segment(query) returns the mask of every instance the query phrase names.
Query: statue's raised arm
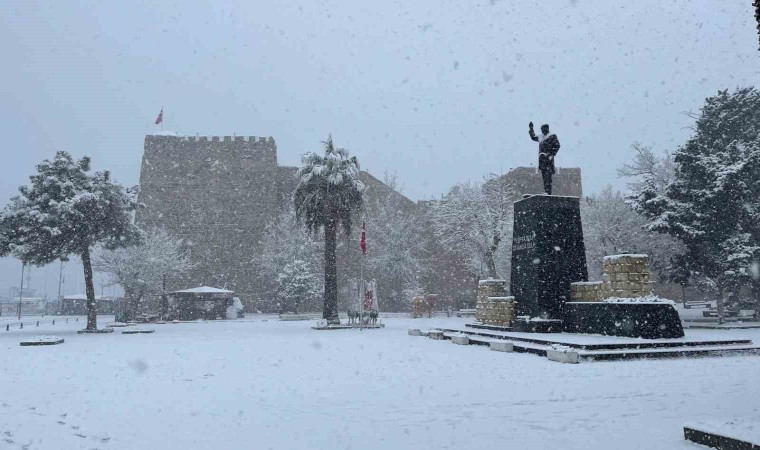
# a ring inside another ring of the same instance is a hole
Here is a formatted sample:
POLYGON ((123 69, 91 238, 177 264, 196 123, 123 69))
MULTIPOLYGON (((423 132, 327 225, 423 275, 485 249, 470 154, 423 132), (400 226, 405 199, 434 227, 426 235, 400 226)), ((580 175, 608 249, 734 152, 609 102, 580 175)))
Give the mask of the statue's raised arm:
POLYGON ((537 136, 534 131, 532 121, 529 124, 529 135, 533 141, 539 142, 539 169, 542 175, 545 192, 550 196, 552 192, 552 176, 555 172, 554 158, 558 152, 560 147, 559 141, 557 137, 554 133, 550 133, 549 125, 545 124, 541 126, 541 134, 537 136))
POLYGON ((533 121, 529 122, 529 135, 533 141, 534 141, 538 142, 539 140, 538 136, 535 133, 533 127, 533 121))

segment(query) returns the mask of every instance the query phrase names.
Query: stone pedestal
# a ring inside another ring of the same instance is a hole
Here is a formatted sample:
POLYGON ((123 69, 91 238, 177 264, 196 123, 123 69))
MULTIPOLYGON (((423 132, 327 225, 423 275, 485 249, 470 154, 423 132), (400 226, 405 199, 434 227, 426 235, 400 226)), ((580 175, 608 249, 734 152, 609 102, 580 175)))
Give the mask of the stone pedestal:
POLYGON ((483 322, 490 309, 491 303, 489 299, 493 297, 502 298, 507 296, 507 280, 489 278, 485 280, 480 280, 478 285, 475 316, 476 320, 483 322))
POLYGON ((517 301, 517 314, 521 316, 538 317, 546 319, 563 319, 563 304, 570 299, 570 286, 572 282, 587 281, 588 277, 579 205, 579 199, 575 197, 536 195, 522 199, 514 204, 514 222, 511 277, 511 293, 517 301))

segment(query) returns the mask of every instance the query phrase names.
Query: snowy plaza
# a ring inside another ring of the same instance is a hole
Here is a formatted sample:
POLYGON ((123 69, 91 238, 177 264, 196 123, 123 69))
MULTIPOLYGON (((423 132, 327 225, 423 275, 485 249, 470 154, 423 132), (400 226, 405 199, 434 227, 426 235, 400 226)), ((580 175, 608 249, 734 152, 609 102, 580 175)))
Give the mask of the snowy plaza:
POLYGON ((7 63, 0 73, 0 129, 5 149, 0 170, 0 450, 438 450, 760 449, 760 38, 760 0, 510 0, 375 2, 343 0, 267 0, 94 2, 6 0, 0 19, 0 47, 7 63))
MULTIPOLYGON (((76 335, 81 323, 47 325, 0 333, 2 396, 0 401, 1 447, 12 449, 104 449, 177 448, 196 450, 213 448, 460 449, 509 448, 590 448, 647 449, 699 448, 683 440, 683 426, 688 423, 713 422, 739 417, 752 421, 760 421, 760 384, 753 382, 760 367, 760 358, 753 356, 710 358, 594 362, 575 365, 556 363, 535 355, 489 351, 487 347, 465 346, 407 335, 407 328, 457 327, 472 319, 436 317, 431 319, 385 318, 386 329, 313 332, 311 321, 283 322, 272 316, 251 316, 243 320, 151 325, 156 333, 147 335, 76 335), (50 333, 65 338, 63 345, 47 347, 19 347, 22 337, 50 333)), ((687 336, 760 339, 760 330, 687 331, 687 336)))

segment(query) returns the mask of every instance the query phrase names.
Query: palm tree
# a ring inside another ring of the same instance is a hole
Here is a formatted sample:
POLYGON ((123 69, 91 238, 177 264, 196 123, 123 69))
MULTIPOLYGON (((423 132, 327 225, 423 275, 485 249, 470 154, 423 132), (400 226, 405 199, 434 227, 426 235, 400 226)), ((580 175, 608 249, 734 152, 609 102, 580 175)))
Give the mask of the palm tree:
POLYGON ((325 153, 324 156, 309 152, 302 157, 302 166, 297 173, 299 181, 293 197, 298 219, 304 221, 309 231, 314 233, 323 228, 325 241, 324 265, 325 271, 323 316, 330 324, 339 323, 337 297, 336 241, 338 228, 342 226, 348 236, 351 231, 352 213, 362 208, 365 185, 359 180, 359 165, 356 157, 349 157, 347 149, 335 148, 331 136, 323 143, 325 153))

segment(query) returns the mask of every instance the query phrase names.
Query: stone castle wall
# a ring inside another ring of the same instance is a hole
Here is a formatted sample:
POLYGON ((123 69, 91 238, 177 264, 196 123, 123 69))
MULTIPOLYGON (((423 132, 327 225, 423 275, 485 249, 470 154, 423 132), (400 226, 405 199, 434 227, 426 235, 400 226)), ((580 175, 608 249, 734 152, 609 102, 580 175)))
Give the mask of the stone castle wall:
POLYGON ((195 266, 184 278, 169 281, 169 289, 192 287, 203 284, 235 290, 243 298, 250 298, 255 290, 251 280, 255 279, 250 262, 253 255, 259 254, 263 231, 273 211, 277 211, 279 200, 276 144, 272 138, 231 136, 187 137, 148 135, 145 139, 144 154, 141 168, 139 201, 145 205, 136 212, 136 223, 142 226, 162 226, 185 241, 195 266))

